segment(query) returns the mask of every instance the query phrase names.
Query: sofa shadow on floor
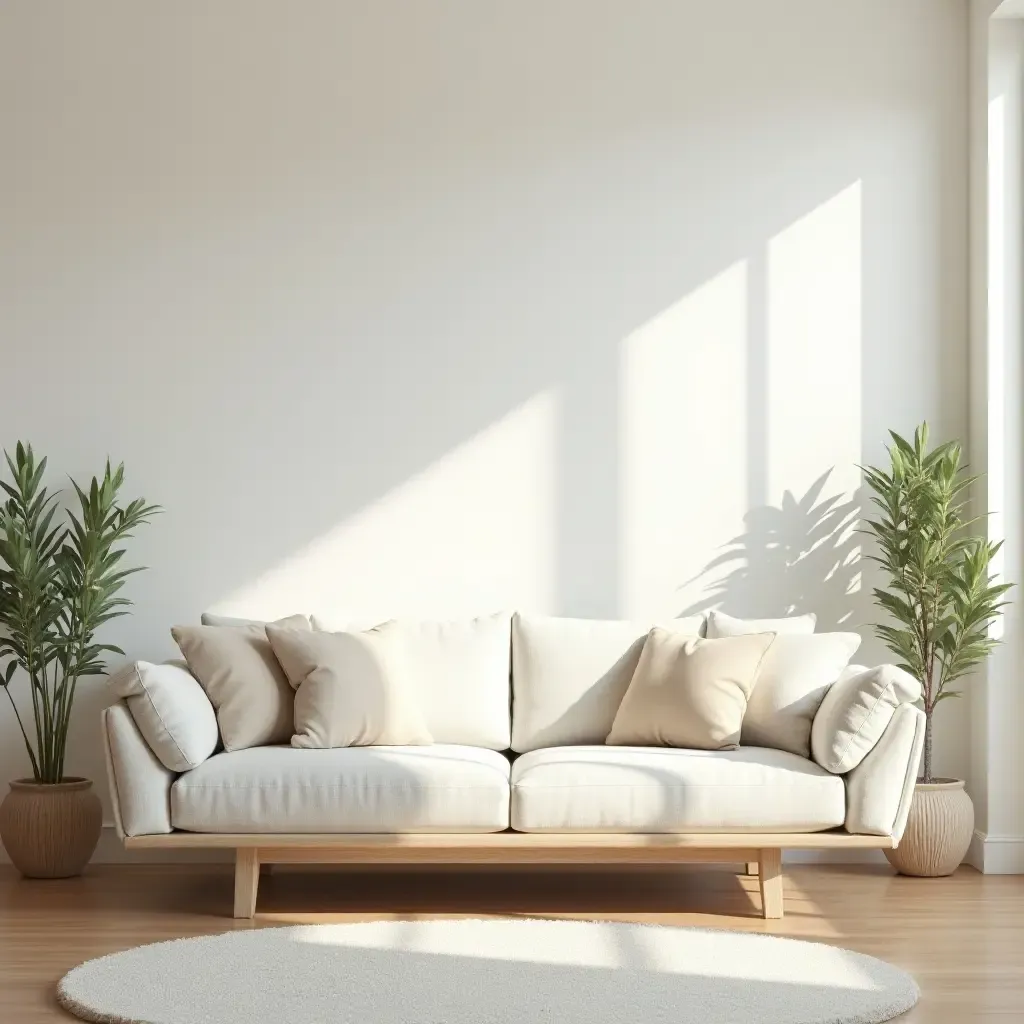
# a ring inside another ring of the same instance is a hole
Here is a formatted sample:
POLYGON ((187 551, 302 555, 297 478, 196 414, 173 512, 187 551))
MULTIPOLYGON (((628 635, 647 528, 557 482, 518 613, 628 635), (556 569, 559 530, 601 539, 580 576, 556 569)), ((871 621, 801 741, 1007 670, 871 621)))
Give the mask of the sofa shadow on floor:
POLYGON ((715 608, 739 617, 788 616, 814 612, 817 616, 816 632, 855 629, 856 587, 863 568, 855 526, 861 512, 859 493, 851 497, 841 492, 822 497, 833 470, 829 468, 799 498, 787 490, 778 506, 765 505, 753 508, 744 515, 745 532, 730 541, 687 586, 704 581, 705 594, 680 612, 679 617, 705 613, 715 608))
MULTIPOLYGON (((740 877, 742 865, 663 867, 552 866, 480 867, 303 868, 277 867, 260 884, 259 916, 279 923, 344 915, 394 914, 416 918, 437 915, 558 916, 577 913, 582 902, 586 902, 589 916, 618 917, 656 909, 660 913, 712 914, 720 922, 724 906, 728 915, 762 921, 757 877, 740 877), (508 884, 510 877, 516 882, 510 890, 508 884)), ((213 901, 223 901, 223 895, 210 894, 213 901)))

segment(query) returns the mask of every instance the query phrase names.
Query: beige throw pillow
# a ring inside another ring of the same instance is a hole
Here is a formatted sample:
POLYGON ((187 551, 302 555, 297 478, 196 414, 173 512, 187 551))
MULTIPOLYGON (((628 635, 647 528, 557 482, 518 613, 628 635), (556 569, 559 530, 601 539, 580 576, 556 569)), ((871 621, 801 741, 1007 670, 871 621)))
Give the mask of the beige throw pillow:
POLYGON ((734 748, 738 745, 747 701, 755 685, 761 665, 775 638, 773 633, 709 640, 683 635, 656 627, 648 634, 636 670, 623 699, 606 742, 611 745, 664 746, 713 750, 734 748))
POLYGON ((306 633, 269 626, 266 630, 274 651, 296 693, 294 704, 294 735, 290 738, 294 747, 313 748, 388 745, 430 745, 433 741, 415 701, 415 693, 408 681, 400 637, 392 631, 375 628, 360 633, 313 631, 306 633))
MULTIPOLYGON (((263 626, 202 626, 174 626, 171 631, 191 672, 199 682, 215 710, 221 738, 227 752, 256 746, 288 742, 293 730, 292 717, 293 693, 286 677, 276 659, 263 626)), ((277 621, 277 626, 291 630, 311 630, 306 616, 298 615, 277 621)))

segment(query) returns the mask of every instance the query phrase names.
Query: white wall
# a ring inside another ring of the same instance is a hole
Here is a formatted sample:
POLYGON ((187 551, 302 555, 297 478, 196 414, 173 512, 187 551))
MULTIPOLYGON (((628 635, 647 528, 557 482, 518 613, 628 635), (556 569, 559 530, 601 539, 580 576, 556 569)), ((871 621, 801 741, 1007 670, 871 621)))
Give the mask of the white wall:
MULTIPOLYGON (((818 610, 824 627, 872 621, 847 527, 859 461, 880 459, 888 426, 905 432, 927 416, 939 436, 964 435, 967 424, 967 15, 959 0, 781 0, 501 3, 220 2, 203 5, 16 1, 0 7, 0 333, 4 372, 0 440, 30 439, 59 473, 91 474, 107 453, 127 462, 130 488, 168 508, 133 550, 152 569, 131 588, 138 610, 109 632, 134 657, 172 655, 168 626, 210 608, 272 614, 332 607, 342 612, 455 614, 506 605, 585 615, 649 614, 722 604, 737 614, 818 610)), ((99 779, 99 684, 82 695, 69 768, 99 779)), ((968 763, 967 726, 947 710, 939 738, 938 769, 962 775, 968 763)), ((0 779, 25 773, 12 721, 0 716, 0 779)))

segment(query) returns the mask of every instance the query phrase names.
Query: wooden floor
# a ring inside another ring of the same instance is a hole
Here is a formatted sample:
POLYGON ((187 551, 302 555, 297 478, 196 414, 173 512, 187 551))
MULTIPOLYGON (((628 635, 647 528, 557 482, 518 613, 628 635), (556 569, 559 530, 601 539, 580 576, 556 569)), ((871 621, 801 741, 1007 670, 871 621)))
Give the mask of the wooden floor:
POLYGON ((921 880, 896 877, 885 867, 793 867, 786 870, 786 916, 781 922, 760 919, 756 880, 717 868, 537 869, 324 870, 278 868, 261 882, 256 922, 233 921, 231 868, 226 865, 103 866, 91 867, 82 879, 53 882, 28 882, 0 866, 0 1023, 19 1024, 70 1020, 54 1003, 54 985, 62 973, 81 961, 149 941, 276 924, 454 915, 529 915, 594 918, 734 928, 820 940, 873 954, 912 971, 924 992, 922 1003, 902 1020, 935 1024, 968 1024, 975 1021, 1024 1021, 1024 877, 983 876, 966 867, 951 879, 921 880))

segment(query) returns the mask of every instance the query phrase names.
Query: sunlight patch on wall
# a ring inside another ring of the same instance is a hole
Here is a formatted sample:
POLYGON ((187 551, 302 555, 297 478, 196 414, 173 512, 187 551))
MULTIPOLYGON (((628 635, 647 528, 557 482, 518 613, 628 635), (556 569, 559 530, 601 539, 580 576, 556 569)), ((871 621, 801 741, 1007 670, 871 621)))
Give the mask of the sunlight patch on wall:
POLYGON ((829 468, 833 467, 830 485, 852 493, 861 485, 857 464, 861 461, 862 303, 862 194, 859 180, 791 225, 772 239, 768 245, 767 476, 769 501, 778 504, 786 490, 801 495, 829 468))
POLYGON ((854 617, 851 596, 861 590, 860 547, 856 540, 856 493, 861 484, 862 434, 862 190, 859 180, 775 236, 768 245, 767 320, 767 491, 769 504, 785 512, 788 503, 797 508, 812 496, 816 502, 823 474, 827 473, 827 492, 835 502, 803 538, 790 539, 803 545, 788 572, 796 578, 791 589, 798 604, 813 602, 822 624, 843 625, 854 617))
POLYGON ((697 581, 710 557, 741 530, 746 503, 746 423, 747 267, 741 260, 626 337, 621 350, 622 480, 621 613, 639 617, 677 614, 701 597, 706 581, 697 581))
POLYGON ((557 402, 554 393, 544 391, 248 585, 219 601, 214 609, 220 613, 269 617, 301 611, 320 614, 340 627, 355 620, 361 625, 399 614, 429 617, 462 616, 515 607, 551 610, 555 591, 555 469, 557 402))

